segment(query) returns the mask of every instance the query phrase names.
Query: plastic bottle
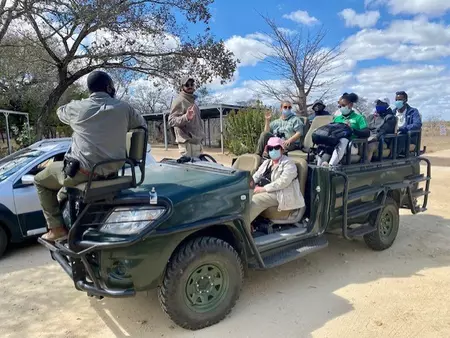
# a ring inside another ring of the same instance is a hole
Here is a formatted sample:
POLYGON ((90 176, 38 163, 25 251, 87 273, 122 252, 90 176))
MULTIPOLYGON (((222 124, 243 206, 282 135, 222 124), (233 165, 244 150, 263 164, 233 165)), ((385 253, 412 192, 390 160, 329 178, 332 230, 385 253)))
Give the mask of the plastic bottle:
POLYGON ((158 203, 157 198, 157 193, 155 189, 155 187, 152 187, 150 194, 149 192, 150 198, 150 204, 156 204, 158 203))

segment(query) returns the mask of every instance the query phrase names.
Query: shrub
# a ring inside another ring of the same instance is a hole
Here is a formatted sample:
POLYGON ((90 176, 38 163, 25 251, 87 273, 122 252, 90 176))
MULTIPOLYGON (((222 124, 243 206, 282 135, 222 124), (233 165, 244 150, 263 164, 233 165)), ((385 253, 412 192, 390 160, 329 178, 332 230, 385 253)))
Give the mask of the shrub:
POLYGON ((256 148, 258 140, 264 128, 264 114, 267 109, 259 108, 248 108, 242 110, 230 112, 227 117, 225 127, 225 147, 232 153, 238 156, 250 152, 254 152, 256 148))

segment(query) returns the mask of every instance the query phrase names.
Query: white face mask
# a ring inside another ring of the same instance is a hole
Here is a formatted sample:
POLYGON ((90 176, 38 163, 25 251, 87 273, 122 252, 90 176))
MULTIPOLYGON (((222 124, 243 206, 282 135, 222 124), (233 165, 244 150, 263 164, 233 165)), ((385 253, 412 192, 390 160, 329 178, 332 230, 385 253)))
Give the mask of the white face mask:
POLYGON ((340 112, 341 112, 343 116, 347 116, 351 113, 351 109, 347 107, 342 107, 341 109, 340 107, 340 112))

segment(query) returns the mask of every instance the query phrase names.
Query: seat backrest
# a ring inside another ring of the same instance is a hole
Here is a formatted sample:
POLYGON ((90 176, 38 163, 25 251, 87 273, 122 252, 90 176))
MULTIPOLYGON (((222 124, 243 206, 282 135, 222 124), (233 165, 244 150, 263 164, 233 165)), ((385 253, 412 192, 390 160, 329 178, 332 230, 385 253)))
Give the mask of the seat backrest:
POLYGON ((313 121, 312 121, 308 131, 304 139, 304 147, 305 149, 309 149, 313 147, 312 135, 315 130, 320 127, 328 124, 332 122, 334 116, 330 115, 322 115, 324 116, 319 116, 315 117, 313 121))
POLYGON ((128 132, 126 137, 127 157, 137 163, 141 162, 145 156, 145 146, 147 141, 145 138, 145 130, 137 130, 128 132))
POLYGON ((236 160, 233 165, 233 168, 245 171, 249 171, 251 175, 253 175, 259 167, 261 163, 261 158, 259 155, 255 154, 246 154, 239 156, 236 160))
POLYGON ((305 196, 306 183, 307 179, 308 171, 308 165, 306 160, 302 158, 296 157, 292 157, 292 160, 296 163, 298 175, 298 178, 302 195, 305 196))

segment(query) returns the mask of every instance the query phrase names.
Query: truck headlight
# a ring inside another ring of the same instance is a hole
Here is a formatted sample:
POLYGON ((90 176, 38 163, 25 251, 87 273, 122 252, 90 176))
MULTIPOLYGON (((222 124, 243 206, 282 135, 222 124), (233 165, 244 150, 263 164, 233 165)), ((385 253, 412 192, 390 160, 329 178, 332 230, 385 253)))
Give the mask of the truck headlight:
POLYGON ((165 209, 160 207, 154 207, 144 206, 142 207, 120 207, 113 209, 99 230, 99 232, 122 235, 129 235, 138 233, 157 219, 164 213, 165 209))

